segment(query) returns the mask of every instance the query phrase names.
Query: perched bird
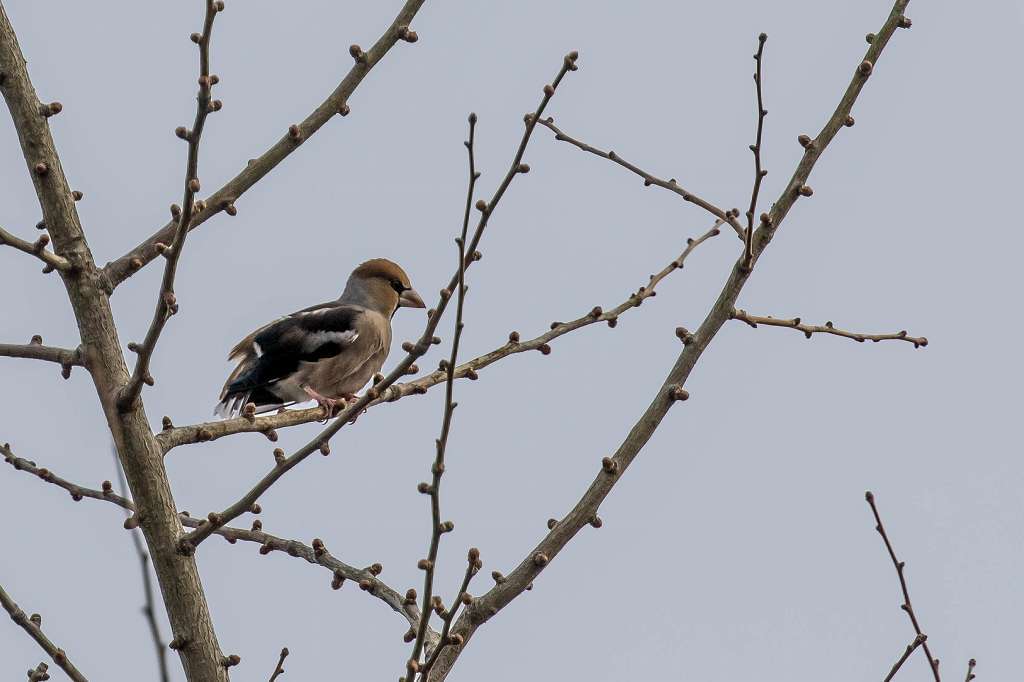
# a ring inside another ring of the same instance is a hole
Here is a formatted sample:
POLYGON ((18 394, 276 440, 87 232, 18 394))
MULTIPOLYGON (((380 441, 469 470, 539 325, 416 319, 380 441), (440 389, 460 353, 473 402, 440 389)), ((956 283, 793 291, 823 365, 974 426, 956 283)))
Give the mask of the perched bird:
POLYGON ((400 307, 425 308, 423 300, 412 287, 408 275, 395 262, 379 258, 364 262, 352 272, 339 299, 300 310, 261 327, 240 341, 229 353, 229 360, 237 360, 238 364, 228 377, 214 413, 226 418, 238 414, 247 403, 253 403, 258 413, 313 399, 332 412, 339 400, 350 399, 382 367, 388 355, 392 338, 391 319, 400 307))

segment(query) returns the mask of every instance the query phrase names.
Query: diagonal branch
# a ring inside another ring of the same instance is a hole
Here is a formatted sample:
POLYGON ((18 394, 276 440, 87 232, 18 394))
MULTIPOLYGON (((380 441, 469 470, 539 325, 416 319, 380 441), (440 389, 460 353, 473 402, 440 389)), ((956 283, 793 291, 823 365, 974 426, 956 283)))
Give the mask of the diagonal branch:
MULTIPOLYGON (((260 545, 260 553, 264 555, 277 550, 290 556, 303 559, 309 563, 322 566, 332 572, 335 590, 339 588, 346 579, 360 584, 363 589, 386 604, 406 619, 411 626, 419 623, 419 611, 414 602, 410 602, 380 579, 372 568, 360 569, 350 565, 331 555, 320 539, 315 539, 310 546, 299 541, 279 537, 263 532, 261 523, 257 519, 251 530, 227 526, 219 528, 214 532, 233 545, 239 540, 260 545)), ((136 508, 131 499, 115 493, 109 481, 104 481, 101 490, 84 487, 62 478, 32 461, 15 455, 8 443, 2 443, 0 447, 0 455, 16 470, 25 472, 68 492, 76 502, 86 498, 108 502, 133 513, 125 522, 125 528, 132 529, 138 526, 134 515, 136 508)), ((191 517, 182 511, 177 518, 184 527, 197 528, 206 522, 191 517)), ((431 641, 437 641, 437 633, 429 630, 428 635, 431 641)))
MULTIPOLYGON (((401 377, 406 375, 414 362, 426 353, 430 346, 441 342, 433 335, 459 280, 459 272, 456 272, 446 288, 442 290, 438 304, 429 314, 424 332, 415 344, 407 342, 402 346, 407 355, 386 377, 338 415, 336 420, 316 437, 289 457, 283 458, 246 494, 219 514, 211 512, 206 523, 198 529, 182 537, 179 543, 179 552, 190 553, 218 527, 248 511, 261 495, 287 472, 314 452, 329 453, 329 440, 401 377)), ((464 270, 479 258, 477 249, 490 217, 514 178, 529 171, 528 167, 522 160, 536 124, 565 74, 576 69, 575 62, 578 55, 574 51, 566 56, 555 80, 543 88, 544 95, 535 112, 525 115, 526 128, 508 171, 488 202, 480 200, 475 204, 480 216, 472 237, 465 251, 467 255, 459 271, 464 270)))
POLYGON ((447 647, 432 669, 428 679, 435 682, 445 679, 469 640, 478 628, 521 594, 580 530, 588 525, 600 526, 596 515, 600 505, 653 434, 673 404, 688 397, 683 385, 706 348, 728 319, 738 297, 760 255, 767 246, 798 196, 808 196, 800 191, 821 154, 850 115, 852 107, 886 44, 898 26, 910 25, 901 14, 910 0, 896 0, 888 18, 868 49, 864 59, 834 112, 819 135, 813 148, 807 148, 787 187, 768 213, 763 215, 753 238, 753 257, 748 265, 743 254, 734 265, 726 284, 695 334, 682 334, 684 348, 648 407, 637 421, 613 455, 602 459, 601 469, 588 489, 568 514, 553 525, 550 531, 507 577, 478 599, 461 615, 452 630, 462 638, 462 644, 447 647))
POLYGON ((181 127, 176 130, 178 136, 188 142, 188 149, 184 185, 183 206, 180 211, 172 243, 160 249, 167 259, 152 321, 141 346, 130 344, 129 349, 135 350, 138 356, 130 379, 118 398, 118 406, 123 411, 130 409, 138 397, 144 383, 152 385, 153 380, 150 374, 150 362, 160 335, 169 318, 178 311, 174 290, 176 270, 194 212, 198 208, 195 196, 199 190, 198 163, 199 147, 206 119, 210 112, 220 110, 220 102, 212 99, 212 88, 219 80, 216 75, 210 76, 209 49, 214 18, 225 6, 221 0, 205 0, 206 8, 202 34, 192 34, 199 49, 199 72, 196 116, 191 131, 181 127))
POLYGON ((41 360, 56 363, 62 365, 62 374, 65 379, 69 378, 72 366, 86 366, 80 349, 71 350, 69 349, 42 345, 42 338, 36 334, 31 340, 29 344, 0 344, 0 356, 9 357, 41 360))
POLYGON ((846 338, 852 339, 858 342, 870 341, 897 340, 905 341, 913 344, 915 348, 928 346, 928 338, 911 336, 904 330, 895 333, 875 334, 868 334, 846 331, 835 327, 831 321, 827 321, 823 326, 808 325, 801 322, 801 318, 780 319, 769 316, 765 317, 752 315, 741 309, 734 309, 731 314, 731 319, 742 321, 754 328, 761 324, 768 326, 784 327, 801 331, 809 340, 814 333, 829 334, 846 338))
MULTIPOLYGON (((426 0, 407 0, 389 27, 366 53, 357 46, 352 46, 351 52, 356 61, 336 88, 317 108, 260 156, 252 160, 233 178, 206 199, 206 207, 197 212, 187 226, 190 231, 223 210, 234 214, 234 204, 243 194, 265 176, 337 114, 344 116, 349 113, 348 99, 374 66, 381 61, 391 48, 400 40, 412 43, 418 39, 417 34, 410 29, 411 22, 426 0)), ((115 288, 159 255, 157 244, 168 244, 176 234, 178 221, 172 220, 126 254, 106 265, 103 270, 111 288, 115 288)))
MULTIPOLYGON (((606 311, 598 306, 582 316, 567 322, 553 323, 550 330, 532 339, 521 341, 518 332, 512 332, 508 342, 489 352, 455 367, 455 379, 478 379, 478 371, 508 356, 535 350, 547 355, 551 350, 549 343, 559 337, 581 328, 603 322, 614 328, 620 315, 639 306, 647 299, 656 295, 656 285, 675 270, 681 269, 690 253, 703 242, 719 234, 723 221, 719 220, 700 237, 688 239, 686 249, 659 272, 650 276, 648 283, 629 296, 626 301, 606 311)), ((166 429, 156 437, 166 451, 179 446, 214 440, 239 433, 256 432, 271 435, 278 429, 316 421, 324 417, 320 407, 301 410, 288 410, 278 414, 251 418, 242 417, 179 427, 172 427, 169 420, 165 420, 166 429)), ((409 396, 425 394, 428 389, 445 381, 448 373, 438 370, 415 381, 393 385, 380 392, 380 397, 368 403, 367 408, 409 396)))
POLYGON ((289 654, 288 647, 283 647, 280 653, 278 662, 268 682, 275 682, 279 676, 285 672, 283 665, 286 658, 289 654))
POLYGON ((39 237, 36 242, 30 242, 23 240, 0 228, 0 245, 7 245, 36 257, 46 264, 43 272, 50 272, 54 270, 67 271, 71 269, 70 261, 45 249, 50 240, 48 235, 44 234, 39 237))
MULTIPOLYGON (((41 620, 37 613, 28 617, 6 592, 0 585, 0 604, 10 615, 11 619, 27 633, 74 682, 87 682, 86 678, 71 662, 64 651, 53 643, 41 630, 41 620)), ((43 676, 36 679, 48 679, 43 676)))
POLYGON ((893 666, 883 682, 891 682, 900 669, 916 648, 923 644, 927 638, 925 634, 921 634, 916 636, 914 640, 906 647, 903 653, 893 666))
POLYGON ((881 536, 898 575, 904 601, 901 607, 908 615, 918 639, 921 639, 921 647, 927 657, 935 682, 940 682, 939 667, 939 661, 932 655, 916 616, 909 595, 908 588, 904 573, 905 563, 897 559, 894 549, 886 532, 878 511, 872 491, 865 492, 865 498, 869 505, 876 522, 876 530, 881 536))
POLYGON ((612 161, 638 175, 643 178, 645 186, 655 185, 675 193, 682 197, 684 201, 690 202, 711 213, 719 219, 730 224, 740 238, 744 238, 744 231, 737 219, 738 210, 731 210, 725 211, 680 186, 673 177, 667 181, 657 177, 626 160, 613 151, 604 151, 570 136, 556 126, 551 118, 539 122, 552 131, 557 141, 564 141, 584 151, 612 161))

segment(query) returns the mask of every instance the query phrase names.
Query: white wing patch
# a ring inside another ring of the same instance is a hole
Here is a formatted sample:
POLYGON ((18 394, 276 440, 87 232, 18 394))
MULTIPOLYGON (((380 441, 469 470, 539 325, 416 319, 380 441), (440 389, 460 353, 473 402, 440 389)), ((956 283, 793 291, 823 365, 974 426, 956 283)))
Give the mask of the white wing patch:
POLYGON ((311 352, 323 345, 327 343, 335 343, 346 345, 353 343, 359 336, 358 331, 350 330, 340 332, 334 331, 320 331, 311 333, 306 336, 303 343, 303 348, 305 352, 311 352))
POLYGON ((257 357, 257 358, 262 357, 263 351, 259 343, 254 341, 252 345, 254 351, 257 357))

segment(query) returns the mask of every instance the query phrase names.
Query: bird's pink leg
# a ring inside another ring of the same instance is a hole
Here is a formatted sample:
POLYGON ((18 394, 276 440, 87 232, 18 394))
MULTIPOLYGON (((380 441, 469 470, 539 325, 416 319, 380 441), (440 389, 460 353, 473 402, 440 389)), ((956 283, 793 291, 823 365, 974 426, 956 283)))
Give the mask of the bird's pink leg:
POLYGON ((319 407, 326 408, 325 421, 333 416, 335 409, 339 402, 344 402, 344 399, 340 400, 326 397, 320 394, 308 386, 303 386, 303 389, 309 397, 317 402, 319 407))

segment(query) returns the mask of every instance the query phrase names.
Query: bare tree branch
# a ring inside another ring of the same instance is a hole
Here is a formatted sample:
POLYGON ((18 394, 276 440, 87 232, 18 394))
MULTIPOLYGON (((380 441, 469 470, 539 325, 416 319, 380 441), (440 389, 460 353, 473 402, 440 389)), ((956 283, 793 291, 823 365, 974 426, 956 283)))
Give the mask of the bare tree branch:
MULTIPOLYGON (((615 328, 620 316, 631 309, 639 307, 645 300, 656 295, 656 286, 671 273, 682 268, 687 257, 699 245, 720 233, 720 227, 724 221, 718 219, 712 228, 697 238, 688 238, 686 249, 659 272, 650 276, 647 285, 630 294, 626 301, 606 311, 598 305, 582 316, 567 322, 552 323, 550 330, 531 339, 522 341, 518 332, 511 332, 508 342, 485 354, 464 363, 455 368, 454 378, 476 380, 480 370, 508 356, 531 351, 551 353, 550 342, 575 330, 601 322, 615 328)), ((276 438, 276 430, 323 419, 323 411, 318 407, 301 410, 287 410, 278 414, 258 417, 242 417, 179 427, 175 427, 165 417, 165 430, 156 437, 166 452, 178 446, 215 440, 239 433, 258 432, 276 438)), ((367 407, 396 401, 407 396, 424 394, 430 388, 445 381, 448 373, 440 369, 415 381, 394 384, 381 392, 378 398, 368 403, 367 407)))
POLYGON ((888 675, 884 678, 884 682, 891 682, 899 670, 915 649, 924 643, 928 637, 924 633, 916 636, 914 640, 906 647, 904 652, 891 669, 888 675))
MULTIPOLYGON (((0 604, 10 615, 11 619, 27 633, 51 658, 74 682, 87 682, 86 678, 71 662, 64 651, 53 643, 41 630, 41 619, 38 614, 26 615, 0 585, 0 604)), ((39 676, 37 679, 46 679, 39 676)), ((45 674, 45 668, 41 671, 45 674)))
MULTIPOLYGON (((329 453, 329 440, 348 423, 353 420, 374 400, 380 397, 382 392, 407 373, 414 362, 426 353, 430 346, 441 342, 434 333, 459 280, 459 273, 455 272, 447 287, 443 288, 437 307, 428 312, 428 320, 421 338, 414 344, 407 342, 402 345, 407 355, 384 379, 340 413, 335 421, 312 440, 289 457, 278 460, 276 466, 269 472, 245 495, 220 513, 211 512, 205 525, 181 538, 178 550, 189 554, 218 527, 229 522, 249 510, 262 494, 288 471, 314 452, 329 453)), ((467 255, 461 269, 467 268, 479 258, 477 249, 489 219, 515 176, 528 172, 529 167, 521 162, 536 124, 565 74, 575 69, 577 54, 573 52, 565 56, 562 66, 553 82, 543 87, 544 95, 536 111, 525 116, 526 128, 509 170, 488 202, 481 200, 475 204, 480 216, 472 238, 465 251, 467 255)))
POLYGON ((0 228, 0 245, 7 245, 36 257, 46 264, 43 272, 50 272, 54 270, 69 271, 71 266, 68 260, 49 251, 45 248, 49 243, 49 236, 45 234, 41 235, 34 243, 23 240, 0 228))
POLYGON ((870 491, 865 492, 865 498, 869 505, 876 522, 876 530, 882 538, 895 568, 899 579, 904 601, 901 607, 908 615, 918 638, 922 638, 921 647, 927 657, 935 682, 941 682, 939 672, 939 660, 933 657, 918 621, 911 602, 904 573, 905 563, 898 560, 880 517, 875 501, 874 494, 870 491))
MULTIPOLYGON (((167 650, 157 622, 154 591, 149 567, 150 559, 138 530, 134 528, 129 531, 139 560, 143 584, 144 602, 142 611, 147 623, 155 650, 158 668, 161 682, 169 682, 170 678, 167 661, 167 650)), ((115 448, 112 453, 118 477, 120 496, 127 499, 128 493, 128 488, 123 469, 115 448)), ((131 517, 131 510, 126 508, 126 520, 131 517)), ((108 482, 104 482, 104 490, 106 490, 108 482)), ((4 452, 6 458, 7 452, 4 452)))
POLYGON ((286 647, 281 649, 278 662, 268 682, 275 682, 279 676, 285 672, 283 665, 284 661, 289 654, 289 649, 286 647))
POLYGON ((745 246, 745 263, 747 267, 751 266, 753 256, 752 249, 752 239, 754 227, 754 220, 761 183, 767 172, 761 165, 761 157, 763 126, 764 118, 768 114, 763 104, 762 81, 762 61, 764 45, 768 36, 762 32, 759 36, 758 50, 753 57, 756 63, 756 70, 754 74, 758 112, 755 142, 750 148, 754 156, 755 174, 749 207, 746 213, 747 225, 744 236, 745 246))
POLYGON ((472 209, 475 184, 481 173, 476 171, 474 153, 476 114, 472 112, 469 117, 469 139, 464 143, 468 153, 468 170, 469 176, 463 223, 460 235, 456 240, 457 250, 457 295, 456 314, 450 356, 442 368, 446 375, 445 384, 445 397, 440 435, 436 441, 435 458, 431 468, 432 480, 430 484, 422 483, 418 487, 421 493, 429 495, 431 512, 431 535, 427 557, 419 562, 419 568, 424 571, 424 584, 420 618, 411 656, 407 665, 410 679, 414 676, 420 660, 431 612, 430 608, 433 596, 434 573, 441 535, 453 529, 451 522, 442 523, 440 505, 441 482, 445 469, 445 457, 452 419, 457 404, 454 400, 454 375, 462 333, 464 328, 463 318, 465 298, 466 242, 472 209))
MULTIPOLYGON (((410 602, 379 578, 373 567, 361 569, 350 565, 331 555, 320 538, 314 539, 312 545, 307 545, 299 541, 275 536, 263 531, 261 522, 256 519, 251 530, 228 526, 219 527, 215 532, 231 544, 241 541, 260 545, 260 555, 265 555, 278 551, 328 569, 332 574, 332 587, 339 589, 346 580, 356 582, 362 589, 383 602, 406 619, 410 625, 418 625, 420 612, 414 601, 410 602)), ((76 502, 86 498, 109 502, 130 512, 136 512, 136 506, 130 499, 114 492, 112 484, 108 481, 104 481, 100 490, 81 486, 60 477, 30 460, 16 456, 7 442, 0 446, 0 455, 16 470, 25 472, 68 492, 76 502)), ((206 522, 191 517, 184 511, 177 516, 183 526, 197 528, 206 522)), ((133 514, 126 519, 125 527, 130 530, 138 527, 138 518, 133 514)), ((427 632, 429 641, 437 642, 438 634, 431 630, 427 632)))
POLYGON ((760 324, 771 326, 791 328, 803 332, 808 340, 815 333, 829 334, 851 339, 858 342, 871 341, 876 342, 886 340, 902 340, 913 344, 915 348, 928 346, 928 338, 909 336, 904 329, 896 333, 876 334, 868 334, 846 331, 835 327, 831 321, 827 321, 824 326, 807 325, 802 323, 800 318, 782 319, 751 315, 740 309, 733 309, 731 319, 739 320, 754 328, 760 324))
POLYGON ((62 365, 62 374, 65 379, 69 378, 72 366, 84 366, 84 360, 80 348, 73 350, 62 348, 42 345, 43 341, 40 335, 34 335, 29 344, 22 345, 14 344, 0 344, 0 356, 7 357, 42 360, 62 365))
POLYGON ((651 403, 612 456, 603 458, 601 470, 584 495, 564 518, 554 524, 551 530, 508 576, 465 610, 454 626, 453 633, 462 636, 462 645, 446 647, 427 678, 435 682, 445 679, 466 644, 480 625, 492 617, 525 590, 559 552, 583 527, 596 521, 599 506, 663 420, 672 404, 689 396, 682 386, 706 347, 729 318, 738 297, 760 255, 769 243, 798 197, 811 194, 802 190, 817 160, 836 134, 849 120, 851 109, 886 44, 898 26, 909 25, 901 14, 910 0, 897 0, 882 28, 872 41, 836 109, 812 145, 805 147, 805 153, 786 188, 767 214, 763 214, 753 237, 753 256, 748 264, 745 254, 736 262, 726 284, 696 333, 683 335, 684 348, 651 403))
POLYGON ((610 160, 627 169, 643 178, 645 186, 655 185, 676 193, 686 201, 692 203, 709 212, 719 219, 730 224, 740 238, 744 238, 744 231, 737 219, 739 212, 733 209, 723 210, 680 186, 673 177, 667 181, 657 177, 626 160, 613 151, 604 151, 570 136, 555 125, 552 117, 539 122, 555 134, 555 140, 564 141, 582 150, 603 158, 610 160))
POLYGON ((976 660, 972 658, 969 660, 968 665, 967 673, 965 678, 965 682, 970 682, 977 676, 972 672, 976 666, 976 660))
POLYGON ((6 12, 0 4, 0 73, 4 74, 1 90, 11 115, 42 212, 43 223, 53 241, 55 253, 67 259, 72 267, 60 273, 81 335, 82 353, 139 509, 138 514, 161 588, 178 653, 187 678, 192 682, 225 682, 228 678, 195 560, 175 553, 176 542, 181 530, 169 481, 161 460, 162 453, 151 431, 142 402, 126 411, 118 409, 117 400, 129 378, 109 300, 106 279, 96 266, 74 202, 82 195, 72 192, 65 177, 44 110, 53 113, 53 105, 43 108, 27 71, 26 62, 6 12))
MULTIPOLYGON (((355 63, 332 93, 302 122, 291 127, 288 133, 256 159, 251 160, 236 176, 207 198, 205 208, 199 211, 188 224, 189 231, 193 229, 223 210, 234 215, 236 201, 250 188, 265 176, 338 113, 345 117, 349 112, 348 100, 369 72, 399 40, 415 43, 419 36, 409 28, 413 19, 426 0, 407 0, 389 27, 366 53, 354 44, 350 49, 355 63)), ((159 255, 157 244, 168 244, 177 232, 178 220, 172 220, 129 252, 104 266, 103 272, 112 290, 159 255)))
POLYGON ((214 18, 225 6, 222 0, 205 0, 206 8, 202 34, 193 34, 193 41, 197 43, 199 50, 199 72, 196 116, 191 130, 180 127, 176 131, 179 137, 188 141, 188 149, 184 185, 183 207, 179 212, 177 225, 171 245, 160 250, 167 259, 152 321, 141 346, 130 344, 129 348, 137 353, 137 360, 130 380, 117 399, 120 409, 125 410, 130 408, 141 392, 143 383, 152 385, 153 380, 150 374, 150 362, 158 339, 167 321, 178 309, 174 289, 174 282, 177 266, 188 232, 193 213, 198 206, 194 195, 201 189, 198 174, 198 161, 199 147, 207 115, 221 108, 220 100, 212 100, 212 89, 219 79, 210 73, 209 49, 214 18))

